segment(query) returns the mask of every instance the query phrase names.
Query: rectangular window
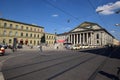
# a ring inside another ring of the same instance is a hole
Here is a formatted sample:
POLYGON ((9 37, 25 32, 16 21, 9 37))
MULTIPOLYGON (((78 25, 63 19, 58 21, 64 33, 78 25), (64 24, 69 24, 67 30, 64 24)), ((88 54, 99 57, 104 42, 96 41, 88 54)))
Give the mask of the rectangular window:
POLYGON ((31 30, 32 32, 32 27, 31 30))
POLYGON ((31 39, 30 44, 32 44, 32 40, 31 39))
POLYGON ((18 29, 18 25, 16 25, 16 29, 18 29))
POLYGON ((30 37, 32 37, 32 34, 30 34, 30 37))
POLYGON ((22 31, 23 30, 23 26, 21 26, 22 31))
POLYGON ((96 38, 99 39, 99 34, 98 35, 97 33, 96 38))
POLYGON ((99 44, 99 40, 97 40, 97 44, 99 44))
POLYGON ((15 31, 15 37, 19 36, 18 35, 17 31, 16 33, 15 31))
POLYGON ((6 36, 7 34, 5 30, 4 29, 3 35, 6 36))
POLYGON ((34 37, 36 37, 36 34, 34 34, 34 37))
POLYGON ((36 31, 36 28, 34 28, 34 31, 36 31))
POLYGON ((26 33, 26 37, 28 37, 28 33, 26 33))
POLYGON ((11 41, 13 40, 9 39, 9 43, 13 42, 11 41))
POLYGON ((26 30, 28 30, 28 27, 26 27, 26 30))
POLYGON ((9 34, 9 36, 12 36, 12 31, 10 31, 9 34))
POLYGON ((21 36, 23 36, 23 33, 21 33, 21 36))

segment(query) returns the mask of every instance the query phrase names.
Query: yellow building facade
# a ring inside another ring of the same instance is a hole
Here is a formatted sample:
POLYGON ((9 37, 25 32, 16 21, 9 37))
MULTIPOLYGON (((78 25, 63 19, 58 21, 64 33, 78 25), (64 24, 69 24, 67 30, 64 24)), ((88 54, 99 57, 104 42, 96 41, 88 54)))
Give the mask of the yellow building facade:
POLYGON ((13 41, 15 37, 17 39, 17 43, 21 43, 25 45, 31 45, 29 44, 35 45, 39 45, 41 40, 42 35, 43 37, 44 31, 44 27, 39 26, 31 24, 29 24, 21 22, 14 21, 1 18, 0 19, 0 43, 5 43, 9 45, 13 45, 13 41))
POLYGON ((55 34, 45 33, 46 44, 51 45, 53 45, 55 43, 55 39, 56 35, 55 34))

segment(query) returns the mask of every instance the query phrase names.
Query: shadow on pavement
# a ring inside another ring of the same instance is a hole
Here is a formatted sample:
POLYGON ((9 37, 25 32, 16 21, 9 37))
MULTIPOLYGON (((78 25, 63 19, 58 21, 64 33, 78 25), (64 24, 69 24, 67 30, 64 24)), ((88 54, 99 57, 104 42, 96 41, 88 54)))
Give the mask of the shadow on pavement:
POLYGON ((112 48, 99 48, 87 50, 78 51, 81 52, 85 52, 95 54, 104 56, 112 58, 120 59, 120 47, 116 47, 112 48))
POLYGON ((99 71, 98 73, 102 75, 111 79, 112 80, 119 80, 119 79, 116 75, 108 73, 103 71, 99 71))

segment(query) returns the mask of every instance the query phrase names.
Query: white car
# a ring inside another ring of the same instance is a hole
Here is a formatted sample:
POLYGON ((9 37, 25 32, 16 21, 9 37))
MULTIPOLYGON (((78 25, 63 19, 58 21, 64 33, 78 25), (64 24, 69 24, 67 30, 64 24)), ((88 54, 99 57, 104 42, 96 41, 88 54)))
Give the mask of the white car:
POLYGON ((72 49, 74 50, 78 50, 82 47, 80 46, 72 46, 72 49))
POLYGON ((5 54, 5 50, 4 47, 1 47, 0 50, 0 55, 4 55, 5 54))

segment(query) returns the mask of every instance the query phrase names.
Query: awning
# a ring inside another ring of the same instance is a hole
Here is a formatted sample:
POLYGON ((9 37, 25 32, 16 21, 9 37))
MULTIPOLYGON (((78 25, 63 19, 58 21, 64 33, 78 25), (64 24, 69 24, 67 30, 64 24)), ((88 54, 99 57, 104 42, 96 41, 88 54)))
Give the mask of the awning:
POLYGON ((58 43, 63 43, 67 40, 57 40, 58 43))

